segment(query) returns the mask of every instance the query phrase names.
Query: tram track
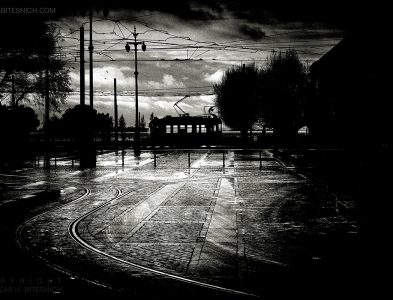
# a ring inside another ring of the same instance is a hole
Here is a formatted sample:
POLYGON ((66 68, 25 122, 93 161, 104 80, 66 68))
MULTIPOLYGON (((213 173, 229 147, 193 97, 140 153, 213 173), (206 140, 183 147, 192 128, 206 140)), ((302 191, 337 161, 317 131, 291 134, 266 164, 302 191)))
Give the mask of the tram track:
MULTIPOLYGON (((158 270, 134 263, 118 257, 96 248, 81 237, 78 233, 78 225, 87 218, 106 206, 111 202, 119 200, 132 192, 123 193, 119 190, 118 196, 100 205, 88 212, 82 215, 69 224, 68 228, 68 232, 72 239, 86 249, 108 258, 124 265, 167 278, 180 282, 228 294, 252 297, 259 297, 256 295, 241 291, 207 283, 189 278, 158 270)), ((201 162, 210 156, 207 154, 197 161, 198 165, 194 172, 195 174, 201 167, 201 162)))
POLYGON ((77 278, 94 285, 113 290, 113 288, 100 282, 90 279, 78 273, 72 271, 63 267, 58 264, 52 262, 41 255, 40 255, 28 247, 30 246, 23 242, 22 234, 24 229, 31 223, 43 216, 50 213, 65 207, 75 202, 80 201, 87 197, 91 194, 91 190, 87 187, 83 187, 85 193, 73 200, 64 204, 57 206, 32 217, 19 225, 16 231, 15 241, 20 249, 34 258, 42 262, 47 266, 59 272, 72 278, 77 278))
MULTIPOLYGON (((115 196, 76 218, 67 226, 68 234, 77 244, 90 251, 117 263, 145 272, 186 284, 230 295, 252 297, 258 297, 257 295, 200 281, 190 278, 181 276, 147 267, 124 259, 98 249, 80 236, 78 230, 78 226, 87 218, 107 206, 114 201, 120 200, 124 197, 132 193, 132 190, 124 193, 117 187, 113 187, 116 192, 115 196)), ((87 276, 80 273, 72 271, 58 264, 52 262, 43 256, 32 250, 23 240, 22 234, 25 228, 33 222, 46 214, 51 213, 73 203, 80 201, 91 195, 91 190, 84 186, 85 193, 74 200, 41 213, 27 220, 16 229, 16 240, 19 247, 23 250, 44 263, 51 268, 71 277, 80 279, 91 284, 115 291, 122 291, 110 284, 104 283, 100 281, 92 279, 87 276)), ((201 169, 202 161, 206 159, 210 155, 206 155, 198 160, 200 160, 191 177, 201 169)))
POLYGON ((74 220, 68 227, 69 235, 79 244, 83 247, 89 250, 98 254, 106 257, 117 262, 125 265, 131 267, 147 272, 177 281, 188 284, 217 291, 234 295, 257 297, 257 295, 211 284, 185 277, 158 270, 134 263, 115 256, 99 249, 90 244, 85 240, 78 234, 78 225, 84 220, 104 207, 108 205, 112 201, 116 201, 132 192, 119 195, 113 199, 97 207, 74 220))

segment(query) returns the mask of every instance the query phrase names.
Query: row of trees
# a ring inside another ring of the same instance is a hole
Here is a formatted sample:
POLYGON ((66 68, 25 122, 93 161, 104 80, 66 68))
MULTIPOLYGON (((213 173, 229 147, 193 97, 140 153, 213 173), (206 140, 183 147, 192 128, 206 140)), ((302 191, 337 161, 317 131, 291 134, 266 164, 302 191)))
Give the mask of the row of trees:
MULTIPOLYGON (((89 106, 76 105, 75 107, 67 109, 61 117, 52 117, 49 123, 48 130, 51 137, 61 137, 72 138, 76 140, 86 138, 86 137, 97 136, 103 140, 110 141, 112 132, 114 129, 114 123, 112 118, 109 113, 99 113, 94 109, 89 106)), ((132 131, 134 127, 128 128, 125 119, 123 115, 121 115, 118 122, 118 130, 123 141, 125 138, 125 132, 131 129, 132 131)), ((146 123, 143 114, 140 120, 140 129, 143 130, 146 128, 146 123)))
POLYGON ((259 68, 254 64, 239 66, 234 66, 225 72, 220 83, 214 84, 215 103, 224 122, 230 127, 241 131, 242 137, 246 138, 248 130, 252 129, 252 125, 259 124, 265 127, 273 128, 275 135, 283 141, 290 141, 296 136, 298 129, 305 125, 308 100, 312 94, 313 89, 309 79, 307 68, 301 62, 295 50, 291 49, 284 53, 280 52, 272 54, 264 68, 259 68))
POLYGON ((60 112, 60 107, 64 104, 68 95, 71 91, 71 81, 70 72, 58 51, 58 44, 61 39, 61 35, 57 26, 46 22, 36 16, 4 14, 0 19, 0 27, 4 29, 0 41, 0 138, 2 145, 0 151, 1 161, 9 161, 20 160, 32 150, 28 145, 30 138, 29 134, 37 129, 39 125, 39 121, 35 111, 48 107, 52 111, 60 112))
POLYGON ((13 107, 0 104, 0 139, 1 143, 0 152, 0 165, 2 165, 4 161, 11 161, 20 159, 26 154, 24 150, 29 148, 25 146, 28 144, 30 132, 35 131, 39 125, 39 121, 36 114, 32 108, 21 106, 13 107))
POLYGON ((65 137, 72 138, 76 140, 92 138, 96 135, 103 140, 110 140, 111 136, 111 132, 113 129, 113 118, 107 113, 99 113, 94 109, 86 105, 76 105, 75 107, 67 109, 61 117, 62 118, 55 117, 51 118, 48 128, 49 134, 54 137, 65 137))
POLYGON ((71 79, 69 73, 69 68, 66 67, 65 63, 59 55, 57 49, 57 45, 61 38, 58 27, 54 24, 47 24, 39 20, 33 19, 25 23, 29 26, 11 26, 7 21, 2 19, 0 25, 6 29, 0 41, 0 100, 2 104, 8 104, 9 106, 32 105, 44 108, 46 92, 48 91, 49 95, 49 104, 52 111, 59 111, 61 105, 64 104, 67 96, 71 91, 71 79))

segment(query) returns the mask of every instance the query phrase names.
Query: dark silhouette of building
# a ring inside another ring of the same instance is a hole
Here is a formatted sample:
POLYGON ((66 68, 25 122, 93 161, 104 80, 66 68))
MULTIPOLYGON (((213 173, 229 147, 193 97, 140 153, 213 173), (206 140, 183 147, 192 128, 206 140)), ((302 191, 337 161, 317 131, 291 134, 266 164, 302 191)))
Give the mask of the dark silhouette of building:
POLYGON ((376 26, 363 27, 349 34, 319 60, 312 64, 310 70, 312 78, 316 86, 317 95, 311 105, 310 129, 313 136, 325 141, 330 141, 355 144, 363 143, 390 144, 388 130, 390 115, 389 103, 391 98, 391 91, 389 79, 391 70, 391 55, 387 48, 388 41, 387 28, 376 26))

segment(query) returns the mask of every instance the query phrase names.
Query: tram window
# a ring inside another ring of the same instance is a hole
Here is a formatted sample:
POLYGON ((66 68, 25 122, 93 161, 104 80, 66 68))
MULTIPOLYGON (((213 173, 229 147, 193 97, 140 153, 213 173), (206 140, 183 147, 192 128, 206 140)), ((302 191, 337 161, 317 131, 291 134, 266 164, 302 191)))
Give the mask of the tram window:
POLYGON ((196 126, 196 133, 200 133, 200 126, 198 123, 196 126))
POLYGON ((203 125, 201 125, 201 133, 206 133, 206 127, 203 123, 203 125))
POLYGON ((212 126, 213 132, 216 132, 216 125, 214 125, 212 126))
POLYGON ((173 125, 173 133, 178 133, 178 125, 173 125))
POLYGON ((166 133, 169 134, 171 133, 171 125, 166 125, 166 133))
POLYGON ((218 130, 221 131, 222 131, 222 124, 218 124, 218 130))
POLYGON ((192 125, 187 125, 187 133, 192 133, 192 125))
POLYGON ((185 130, 186 128, 186 126, 184 125, 180 125, 180 130, 185 130))

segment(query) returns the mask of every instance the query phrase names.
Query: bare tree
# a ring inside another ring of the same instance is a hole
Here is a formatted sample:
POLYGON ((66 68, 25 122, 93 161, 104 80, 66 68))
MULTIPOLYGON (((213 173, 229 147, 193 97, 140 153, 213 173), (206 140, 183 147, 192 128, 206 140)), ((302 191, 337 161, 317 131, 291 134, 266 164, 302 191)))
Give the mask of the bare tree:
MULTIPOLYGON (((46 89, 45 81, 46 77, 46 69, 48 69, 49 81, 49 91, 50 105, 51 109, 58 111, 61 104, 65 103, 65 99, 71 91, 70 87, 71 81, 68 69, 65 64, 57 55, 55 49, 60 37, 59 30, 55 24, 47 24, 35 21, 30 24, 31 28, 26 29, 29 35, 23 43, 13 35, 9 33, 0 41, 0 89, 3 94, 2 103, 8 102, 11 106, 17 106, 24 103, 34 104, 40 106, 44 106, 45 93, 46 89)), ((17 34, 19 29, 12 28, 11 31, 17 34)))

